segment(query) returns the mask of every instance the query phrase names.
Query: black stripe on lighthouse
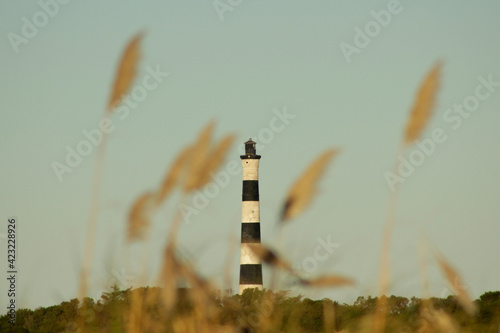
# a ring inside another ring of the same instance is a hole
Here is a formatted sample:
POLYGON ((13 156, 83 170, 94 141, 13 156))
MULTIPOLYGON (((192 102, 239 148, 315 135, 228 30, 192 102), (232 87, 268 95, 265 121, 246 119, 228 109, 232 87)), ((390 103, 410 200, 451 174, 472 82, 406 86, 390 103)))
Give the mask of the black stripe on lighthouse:
POLYGON ((244 264, 240 265, 240 279, 239 284, 242 285, 248 284, 253 285, 262 285, 262 265, 260 264, 244 264))
POLYGON ((259 201, 259 193, 258 180, 243 180, 242 200, 245 201, 259 201))
POLYGON ((241 234, 241 243, 259 243, 261 242, 260 233, 260 223, 242 223, 241 234))

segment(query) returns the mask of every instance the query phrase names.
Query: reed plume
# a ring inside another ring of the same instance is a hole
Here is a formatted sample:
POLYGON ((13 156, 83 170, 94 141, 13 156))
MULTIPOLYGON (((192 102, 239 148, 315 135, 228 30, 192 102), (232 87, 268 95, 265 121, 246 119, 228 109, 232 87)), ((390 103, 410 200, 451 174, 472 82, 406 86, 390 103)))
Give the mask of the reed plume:
POLYGON ((300 283, 305 286, 318 287, 335 287, 355 285, 355 281, 350 278, 338 275, 327 275, 311 279, 300 279, 300 283))
POLYGON ((337 149, 330 149, 319 156, 306 170, 294 184, 289 191, 282 209, 281 218, 281 224, 295 217, 305 210, 312 200, 317 191, 317 184, 331 159, 339 152, 337 149))
POLYGON ((206 185, 210 180, 211 175, 216 172, 219 167, 225 159, 228 151, 231 147, 234 141, 235 137, 232 133, 222 138, 216 146, 212 148, 209 154, 209 158, 206 162, 205 167, 200 170, 200 176, 196 185, 197 188, 200 188, 206 185))
POLYGON ((442 67, 441 63, 437 63, 427 75, 420 87, 406 126, 404 141, 404 145, 409 145, 419 138, 430 119, 433 113, 437 91, 438 91, 441 67, 442 67))
POLYGON ((140 196, 133 205, 131 209, 129 214, 128 225, 128 233, 127 237, 129 241, 137 240, 143 238, 146 230, 150 224, 150 216, 152 205, 154 201, 155 195, 153 192, 147 192, 140 196))
POLYGON ((434 256, 440 268, 446 279, 451 287, 457 301, 463 308, 467 314, 472 315, 476 314, 478 310, 476 304, 472 300, 470 296, 464 287, 462 279, 457 272, 441 254, 435 253, 434 256))
POLYGON ((157 194, 156 199, 156 204, 159 205, 166 200, 168 196, 175 188, 175 186, 182 182, 184 176, 188 167, 188 163, 193 151, 192 147, 188 146, 179 154, 167 173, 167 174, 157 194))
POLYGON ((120 103, 121 99, 128 91, 136 75, 137 69, 136 71, 137 64, 140 58, 140 43, 144 34, 141 32, 131 39, 122 55, 122 57, 115 78, 107 109, 110 112, 120 103))
MULTIPOLYGON (((211 137, 215 123, 211 122, 201 131, 196 142, 192 145, 186 147, 177 157, 169 169, 160 187, 155 193, 149 192, 139 197, 134 204, 129 214, 128 227, 128 241, 141 239, 143 234, 148 227, 150 217, 167 198, 178 185, 184 185, 185 194, 196 189, 203 187, 209 182, 211 174, 217 170, 224 160, 234 140, 234 135, 227 135, 213 148, 211 148, 211 137)), ((175 238, 175 234, 177 230, 179 220, 177 217, 173 222, 171 239, 175 238)))
POLYGON ((192 151, 188 173, 184 185, 184 190, 186 194, 198 188, 203 174, 203 169, 206 165, 208 154, 210 150, 211 146, 212 135, 215 123, 211 122, 204 128, 203 128, 196 141, 192 148, 192 151))
MULTIPOLYGON (((105 152, 107 144, 108 133, 104 131, 102 142, 97 147, 92 180, 90 201, 89 216, 87 226, 85 245, 83 257, 82 269, 80 274, 79 295, 80 298, 85 297, 88 289, 87 283, 91 268, 97 221, 99 213, 99 202, 104 170, 104 164, 105 152)), ((143 34, 139 33, 130 41, 122 54, 122 60, 117 72, 110 100, 102 116, 103 120, 107 115, 118 102, 119 98, 128 91, 135 76, 135 67, 138 61, 139 55, 139 44, 143 34)))
POLYGON ((262 261, 271 266, 281 268, 292 273, 295 273, 290 264, 280 257, 276 252, 265 246, 261 244, 248 244, 252 252, 259 257, 262 261))
MULTIPOLYGON (((429 72, 420 86, 412 109, 409 116, 405 131, 405 135, 403 143, 397 155, 401 153, 403 148, 408 146, 418 139, 432 116, 435 104, 435 99, 438 88, 441 64, 437 63, 429 72)), ((390 280, 390 250, 392 238, 392 232, 394 227, 398 195, 398 191, 393 191, 389 197, 386 223, 384 229, 380 262, 379 285, 379 295, 382 296, 388 293, 390 280)), ((374 332, 382 332, 385 327, 386 319, 387 299, 380 297, 377 303, 377 310, 375 315, 374 328, 374 332)), ((397 174, 397 158, 393 173, 397 174)))

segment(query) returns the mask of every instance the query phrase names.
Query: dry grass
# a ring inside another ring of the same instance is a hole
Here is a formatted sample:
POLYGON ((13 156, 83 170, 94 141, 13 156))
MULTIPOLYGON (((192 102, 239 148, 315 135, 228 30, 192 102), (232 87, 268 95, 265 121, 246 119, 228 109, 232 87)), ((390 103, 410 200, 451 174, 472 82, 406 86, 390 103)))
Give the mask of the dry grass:
POLYGON ((328 275, 322 276, 316 278, 305 280, 307 279, 303 279, 299 282, 305 286, 318 287, 324 287, 322 288, 331 287, 338 287, 351 286, 355 285, 355 281, 350 278, 338 275, 328 275))
POLYGON ((334 306, 332 302, 325 302, 323 305, 323 317, 325 330, 323 330, 327 333, 332 332, 336 332, 335 323, 335 310, 334 306))
POLYGON ((121 101, 122 97, 127 94, 135 78, 137 70, 136 69, 140 56, 140 43, 144 33, 139 33, 130 40, 123 53, 115 78, 112 91, 110 97, 107 108, 108 111, 112 111, 121 101))
POLYGON ((440 254, 436 252, 434 256, 439 266, 447 280, 449 284, 452 288, 456 298, 458 302, 464 309, 468 314, 472 316, 476 314, 478 310, 477 306, 472 300, 470 296, 466 290, 462 278, 446 259, 440 254))
POLYGON ((418 139, 428 123, 433 113, 437 91, 438 91, 440 75, 442 64, 438 63, 429 72, 421 85, 416 98, 406 126, 404 142, 405 145, 409 145, 418 139))
POLYGON ((330 161, 339 151, 335 149, 330 149, 322 154, 314 161, 294 184, 289 191, 282 209, 281 222, 285 222, 295 217, 305 210, 310 203, 317 192, 317 184, 319 180, 324 173, 330 161))
MULTIPOLYGON (((90 202, 89 216, 87 224, 87 228, 81 273, 80 274, 79 297, 82 298, 87 294, 88 284, 88 278, 91 273, 92 262, 95 239, 96 228, 99 212, 99 208, 100 195, 103 179, 105 153, 107 145, 108 132, 102 132, 103 138, 101 144, 97 146, 96 156, 94 161, 94 165, 90 202)), ((117 104, 122 96, 127 93, 135 77, 136 71, 136 67, 139 57, 139 45, 143 33, 139 33, 129 42, 122 54, 122 60, 116 74, 110 100, 107 107, 102 115, 103 119, 117 104)))
MULTIPOLYGON (((161 294, 135 293, 131 299, 130 310, 126 314, 127 332, 234 332, 242 328, 240 324, 223 327, 216 324, 220 309, 217 299, 216 286, 210 281, 201 277, 190 263, 179 258, 177 242, 181 219, 179 211, 171 220, 171 227, 165 247, 157 282, 162 288, 161 294), (178 285, 189 285, 188 296, 193 305, 193 311, 188 314, 176 314, 176 307, 180 299, 178 285), (154 319, 146 309, 157 305, 156 311, 161 315, 154 319), (158 318, 168 318, 169 326, 158 318)), ((171 196, 177 188, 182 194, 181 204, 191 194, 207 185, 222 164, 235 139, 234 135, 226 135, 213 145, 214 122, 210 122, 200 132, 195 141, 182 150, 167 171, 157 190, 148 191, 137 198, 130 211, 127 228, 128 241, 142 240, 151 227, 151 221, 155 213, 171 196)), ((310 205, 318 190, 318 184, 333 157, 339 153, 338 149, 329 149, 315 159, 291 187, 284 201, 280 220, 282 224, 296 217, 310 205)), ((402 146, 407 146, 417 140, 427 125, 433 112, 441 65, 437 64, 428 74, 421 86, 409 117, 402 146)), ((352 286, 355 282, 353 278, 332 274, 305 279, 296 273, 289 262, 267 246, 256 245, 250 247, 263 261, 274 269, 281 269, 299 277, 299 284, 306 287, 325 288, 352 286)), ((135 76, 139 55, 139 45, 143 34, 138 34, 128 44, 123 54, 115 80, 107 111, 112 111, 130 88, 135 76)), ((397 194, 393 194, 389 207, 381 257, 379 285, 381 295, 387 294, 390 280, 389 265, 390 245, 395 216, 397 194)), ((429 302, 423 308, 419 332, 458 332, 457 325, 450 316, 441 310, 436 310, 429 302)), ((470 315, 474 314, 476 310, 457 273, 442 256, 436 256, 437 261, 444 274, 455 290, 458 301, 470 315)), ((275 294, 267 293, 261 304, 268 304, 267 312, 263 314, 259 325, 252 329, 256 332, 277 332, 282 330, 283 315, 274 311, 277 300, 275 294)), ((383 332, 386 327, 387 298, 380 298, 376 311, 365 317, 360 326, 360 331, 373 332, 383 332)), ((335 332, 335 306, 325 303, 323 309, 325 331, 335 332)), ((94 204, 98 202, 102 171, 103 149, 96 159, 97 170, 93 188, 94 204)), ((86 295, 86 284, 93 251, 87 249, 82 272, 80 296, 86 295)), ((86 246, 93 245, 97 209, 94 205, 90 213, 86 246)), ((284 331, 296 332, 298 321, 291 317, 284 331)), ((241 311, 241 304, 226 304, 236 311, 241 311)), ((82 321, 80 328, 84 333, 86 329, 82 321)))
POLYGON ((216 146, 212 148, 209 154, 204 166, 200 172, 200 176, 198 182, 197 187, 200 188, 206 185, 210 180, 212 174, 216 172, 224 160, 226 156, 228 151, 233 144, 235 136, 231 134, 224 136, 221 140, 216 146))
POLYGON ((274 267, 283 269, 293 274, 294 274, 294 271, 289 263, 283 259, 274 251, 263 245, 259 244, 249 244, 250 249, 265 263, 270 265, 274 267))
POLYGON ((150 225, 151 211, 152 206, 154 202, 155 194, 151 192, 147 192, 140 196, 133 205, 131 210, 129 214, 128 231, 128 240, 131 241, 145 238, 144 237, 144 233, 150 225))
POLYGON ((211 122, 200 132, 197 140, 192 147, 191 157, 188 166, 187 177, 184 186, 184 192, 188 193, 201 187, 202 182, 204 178, 205 169, 211 147, 212 135, 215 123, 211 122))
MULTIPOLYGON (((431 70, 422 83, 420 87, 408 119, 403 143, 396 156, 402 154, 402 148, 411 144, 420 137, 428 123, 433 113, 440 75, 441 64, 437 63, 431 70)), ((396 217, 398 195, 397 186, 396 190, 391 193, 388 203, 387 216, 383 237, 379 270, 379 296, 387 295, 389 291, 390 279, 390 251, 392 240, 392 235, 396 217)), ((387 299, 380 297, 374 321, 374 332, 383 332, 386 324, 386 319, 387 299)), ((397 157, 395 161, 393 173, 397 174, 397 157)))
POLYGON ((163 203, 172 192, 178 184, 182 183, 185 173, 186 167, 192 154, 192 147, 187 147, 180 153, 167 173, 166 177, 162 183, 160 188, 156 197, 156 204, 159 205, 163 203))

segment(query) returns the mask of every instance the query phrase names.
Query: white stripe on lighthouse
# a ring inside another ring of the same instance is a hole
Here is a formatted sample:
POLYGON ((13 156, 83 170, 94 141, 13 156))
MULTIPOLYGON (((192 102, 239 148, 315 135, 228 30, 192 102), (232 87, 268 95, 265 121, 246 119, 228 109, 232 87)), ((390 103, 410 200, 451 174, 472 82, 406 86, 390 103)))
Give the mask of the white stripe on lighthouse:
POLYGON ((243 159, 242 161, 243 175, 243 180, 258 180, 258 175, 259 159, 243 159))
POLYGON ((260 257, 253 252, 255 251, 252 251, 251 246, 254 246, 260 243, 244 243, 242 244, 241 245, 241 251, 240 264, 260 264, 261 262, 260 257))
POLYGON ((260 212, 259 201, 243 201, 242 204, 242 217, 241 221, 247 223, 251 223, 260 222, 260 212))

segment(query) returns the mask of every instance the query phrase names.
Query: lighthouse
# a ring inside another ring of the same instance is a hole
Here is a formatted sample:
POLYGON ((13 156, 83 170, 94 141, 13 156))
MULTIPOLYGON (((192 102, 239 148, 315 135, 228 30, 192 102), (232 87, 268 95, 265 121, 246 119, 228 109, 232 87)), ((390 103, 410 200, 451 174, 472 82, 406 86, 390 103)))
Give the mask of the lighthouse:
POLYGON ((245 144, 245 155, 241 155, 243 180, 242 193, 241 247, 240 268, 239 293, 241 295, 246 288, 255 288, 262 289, 263 284, 262 279, 262 265, 260 257, 251 250, 251 246, 261 243, 260 228, 260 211, 259 198, 258 173, 259 163, 261 156, 256 154, 256 143, 250 138, 245 144))

